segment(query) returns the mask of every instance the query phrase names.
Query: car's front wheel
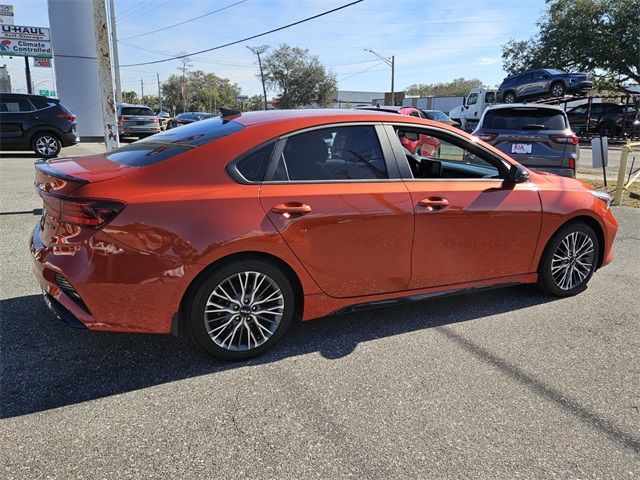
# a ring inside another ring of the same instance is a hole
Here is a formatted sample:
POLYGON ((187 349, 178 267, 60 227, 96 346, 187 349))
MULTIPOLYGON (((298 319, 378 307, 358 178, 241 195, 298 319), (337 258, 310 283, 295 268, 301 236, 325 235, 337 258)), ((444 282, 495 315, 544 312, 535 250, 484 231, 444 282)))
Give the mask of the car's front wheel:
POLYGON ((538 284, 544 290, 556 296, 563 297, 571 296, 579 293, 586 289, 588 283, 597 265, 600 246, 597 235, 591 227, 581 222, 572 222, 561 228, 550 240, 541 259, 538 272, 539 276, 538 284))
POLYGON ((216 269, 202 281, 192 299, 188 313, 188 324, 191 335, 198 345, 211 355, 221 359, 235 361, 249 359, 265 352, 276 344, 286 332, 295 314, 295 294, 290 281, 283 271, 271 263, 260 259, 245 259, 226 264, 216 269))
POLYGON ((51 158, 55 157, 60 153, 62 146, 59 139, 56 135, 46 132, 35 134, 32 141, 32 145, 34 152, 44 158, 51 158))

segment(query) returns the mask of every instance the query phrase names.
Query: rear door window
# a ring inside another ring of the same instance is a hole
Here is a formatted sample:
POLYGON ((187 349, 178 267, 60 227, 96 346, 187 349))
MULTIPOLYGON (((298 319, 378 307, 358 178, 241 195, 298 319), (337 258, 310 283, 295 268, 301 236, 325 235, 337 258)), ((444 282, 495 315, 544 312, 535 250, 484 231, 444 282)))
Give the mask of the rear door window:
POLYGON ((15 113, 33 111, 34 108, 27 98, 13 97, 3 98, 0 102, 0 111, 4 112, 15 113))
POLYGON ((145 166, 161 162, 190 149, 216 140, 242 130, 244 126, 236 122, 224 120, 218 116, 214 118, 188 124, 178 129, 170 129, 112 151, 105 155, 107 159, 116 163, 131 166, 145 166))
POLYGON ((567 126, 563 112, 549 109, 522 107, 524 108, 504 108, 487 111, 484 118, 482 127, 486 129, 503 130, 565 130, 567 126))

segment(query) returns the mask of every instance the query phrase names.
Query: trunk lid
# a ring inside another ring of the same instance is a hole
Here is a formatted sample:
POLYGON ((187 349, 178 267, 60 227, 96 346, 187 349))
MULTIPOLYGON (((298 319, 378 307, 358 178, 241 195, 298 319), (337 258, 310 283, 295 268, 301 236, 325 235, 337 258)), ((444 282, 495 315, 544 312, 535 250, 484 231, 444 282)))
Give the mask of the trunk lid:
POLYGON ((62 212, 64 200, 80 187, 89 183, 93 183, 110 179, 123 175, 127 171, 133 168, 128 166, 112 162, 106 159, 104 155, 96 155, 87 157, 74 157, 58 159, 47 161, 39 161, 35 163, 35 187, 43 202, 43 211, 39 226, 41 242, 47 246, 54 242, 61 225, 62 212))

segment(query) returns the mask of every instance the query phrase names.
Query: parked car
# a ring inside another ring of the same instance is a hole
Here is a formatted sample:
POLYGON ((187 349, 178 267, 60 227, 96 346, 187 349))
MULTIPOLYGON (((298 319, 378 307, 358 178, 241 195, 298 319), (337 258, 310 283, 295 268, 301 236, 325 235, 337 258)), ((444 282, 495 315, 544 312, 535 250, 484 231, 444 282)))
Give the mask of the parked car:
POLYGON ((497 92, 498 101, 506 103, 514 103, 526 99, 533 99, 549 97, 563 97, 567 94, 576 94, 583 93, 592 89, 593 84, 589 75, 585 73, 577 72, 567 73, 552 69, 536 69, 508 76, 504 79, 497 92))
POLYGON ((477 128, 473 134, 515 159, 524 166, 553 173, 564 176, 575 177, 575 171, 579 156, 578 138, 571 129, 566 113, 560 107, 545 105, 519 104, 503 104, 488 107, 481 118, 477 128))
POLYGON ((213 116, 212 114, 204 112, 185 112, 178 115, 169 121, 167 125, 167 129, 169 129, 184 125, 191 123, 209 118, 213 116))
POLYGON ((159 118, 151 108, 143 105, 123 104, 117 104, 117 111, 118 127, 120 137, 136 137, 141 139, 157 133, 161 131, 159 118))
POLYGON ((450 125, 458 127, 460 126, 460 123, 453 120, 448 115, 441 111, 437 110, 427 110, 421 109, 423 110, 419 110, 424 114, 427 119, 441 122, 450 125))
POLYGON ((595 269, 610 263, 617 223, 609 207, 610 197, 576 180, 531 172, 503 152, 453 127, 415 117, 364 110, 279 110, 263 112, 231 113, 169 130, 104 154, 36 163, 36 187, 44 206, 42 219, 35 225, 30 243, 35 272, 50 308, 68 322, 94 330, 187 334, 208 353, 227 360, 243 360, 265 352, 281 339, 292 322, 361 308, 515 283, 535 283, 553 295, 564 297, 584 291, 595 269), (440 139, 447 159, 408 158, 399 136, 424 134, 440 139), (341 147, 326 140, 341 138, 341 147))
MULTIPOLYGON (((440 142, 435 138, 425 135, 420 135, 411 141, 408 137, 402 137, 401 140, 404 147, 412 153, 421 156, 438 156, 440 149, 440 142)), ((392 113, 411 116, 419 118, 427 118, 423 112, 416 108, 408 106, 404 107, 390 106, 364 106, 355 108, 359 110, 368 110, 392 113)))
POLYGON ((592 133, 596 133, 601 136, 612 137, 620 137, 625 135, 625 133, 630 133, 631 127, 637 115, 637 110, 634 106, 629 106, 613 103, 592 103, 589 111, 589 104, 583 104, 575 107, 567 111, 568 118, 574 130, 580 135, 588 135, 592 133))
POLYGON ((38 155, 44 158, 52 158, 57 156, 63 147, 67 147, 75 144, 80 140, 76 133, 76 116, 57 99, 37 95, 0 93, 0 150, 32 150, 38 155))
POLYGON ((165 111, 160 111, 156 112, 156 114, 157 118, 158 116, 161 131, 162 130, 166 130, 168 122, 170 121, 171 117, 170 113, 169 113, 165 111))

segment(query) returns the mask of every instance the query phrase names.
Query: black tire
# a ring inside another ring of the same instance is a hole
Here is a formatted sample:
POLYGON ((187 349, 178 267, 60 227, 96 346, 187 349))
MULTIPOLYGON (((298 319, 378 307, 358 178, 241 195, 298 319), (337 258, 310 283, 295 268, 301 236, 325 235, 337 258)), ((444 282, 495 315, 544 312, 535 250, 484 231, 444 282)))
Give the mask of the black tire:
POLYGON ((616 133, 617 129, 615 125, 610 122, 605 122, 598 126, 597 130, 599 135, 602 137, 606 137, 611 138, 616 136, 616 133))
POLYGON ((517 99, 517 98, 514 92, 510 91, 504 94, 503 99, 504 103, 508 104, 515 103, 517 99))
POLYGON ((566 90, 565 85, 561 82, 557 82, 553 84, 552 83, 550 90, 551 97, 564 97, 566 90))
POLYGON ((222 265, 201 281, 187 307, 186 317, 187 325, 191 338, 207 353, 222 360, 233 361, 245 360, 262 354, 274 346, 283 336, 291 324, 296 312, 296 297, 290 281, 283 271, 269 262, 261 259, 254 258, 235 261, 222 265), (269 296, 268 292, 278 289, 282 296, 282 301, 274 300, 270 302, 260 298, 255 298, 256 303, 240 304, 230 302, 218 297, 214 291, 222 285, 222 289, 233 297, 236 289, 240 289, 239 279, 246 273, 250 274, 247 281, 248 285, 261 275, 267 277, 259 287, 266 285, 269 289, 265 295, 269 296), (205 313, 205 308, 210 300, 221 303, 214 305, 209 304, 209 308, 229 308, 229 312, 217 311, 205 313), (269 317, 260 316, 258 306, 281 312, 281 315, 272 312, 269 317), (273 330, 269 336, 263 333, 265 327, 273 330), (224 346, 227 342, 223 340, 233 334, 228 344, 224 346), (255 346, 251 348, 251 339, 255 341, 255 346), (220 315, 222 319, 217 319, 214 315, 220 315), (237 345, 233 345, 237 334, 237 345))
POLYGON ((562 297, 572 296, 584 291, 597 266, 599 255, 600 247, 597 235, 591 227, 581 222, 571 222, 559 229, 550 240, 546 247, 541 259, 538 270, 538 286, 543 290, 555 296, 562 297), (571 235, 574 235, 574 251, 578 251, 578 255, 571 255, 571 235), (566 248, 569 253, 566 260, 562 260, 566 248), (585 244, 580 243, 586 238, 590 239, 585 244), (584 264, 589 264, 588 270, 584 264), (566 276, 565 271, 571 274, 566 276))
POLYGON ((43 158, 53 158, 58 156, 62 147, 60 139, 56 134, 49 132, 40 132, 35 134, 32 140, 32 148, 35 153, 43 158))

